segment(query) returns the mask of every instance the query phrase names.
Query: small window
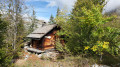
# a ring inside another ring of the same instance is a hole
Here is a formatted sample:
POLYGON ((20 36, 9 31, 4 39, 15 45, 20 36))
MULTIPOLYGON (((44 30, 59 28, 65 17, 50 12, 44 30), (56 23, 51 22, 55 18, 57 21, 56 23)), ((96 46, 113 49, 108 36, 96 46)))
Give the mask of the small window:
POLYGON ((50 39, 52 37, 50 36, 46 36, 44 37, 50 39))

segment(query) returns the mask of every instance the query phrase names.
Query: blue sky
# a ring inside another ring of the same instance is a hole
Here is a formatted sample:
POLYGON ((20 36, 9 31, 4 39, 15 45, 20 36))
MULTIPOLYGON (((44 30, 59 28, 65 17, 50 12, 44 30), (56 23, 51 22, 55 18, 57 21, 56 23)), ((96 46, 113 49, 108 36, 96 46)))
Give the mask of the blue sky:
MULTIPOLYGON (((77 1, 75 0, 25 0, 25 2, 29 9, 30 8, 31 10, 32 6, 36 12, 36 15, 38 19, 48 21, 51 15, 51 14, 55 17, 56 16, 56 12, 58 7, 61 9, 64 9, 65 8, 69 11, 71 11, 72 7, 73 9, 74 3, 77 1)), ((105 0, 109 2, 107 4, 104 8, 104 9, 103 13, 108 12, 115 9, 120 7, 120 0, 105 0)))
POLYGON ((60 9, 67 8, 67 9, 69 12, 72 8, 74 4, 74 2, 77 0, 25 0, 25 4, 29 7, 28 8, 32 9, 33 7, 36 13, 36 15, 38 19, 48 21, 51 15, 52 14, 55 18, 57 10, 58 6, 60 9))
POLYGON ((28 5, 26 6, 30 6, 27 8, 31 7, 32 8, 33 7, 36 13, 36 15, 38 19, 42 19, 46 21, 48 21, 50 16, 51 16, 51 13, 54 17, 56 15, 56 11, 57 7, 56 6, 52 7, 47 7, 48 3, 49 2, 39 1, 29 1, 25 3, 28 5))

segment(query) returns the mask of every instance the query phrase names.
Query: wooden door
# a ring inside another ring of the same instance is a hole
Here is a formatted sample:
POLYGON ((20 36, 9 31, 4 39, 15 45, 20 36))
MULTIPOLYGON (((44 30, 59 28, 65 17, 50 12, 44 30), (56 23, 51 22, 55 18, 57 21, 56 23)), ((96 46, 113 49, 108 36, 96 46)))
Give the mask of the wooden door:
POLYGON ((33 40, 32 43, 33 48, 39 49, 40 47, 40 40, 33 40))

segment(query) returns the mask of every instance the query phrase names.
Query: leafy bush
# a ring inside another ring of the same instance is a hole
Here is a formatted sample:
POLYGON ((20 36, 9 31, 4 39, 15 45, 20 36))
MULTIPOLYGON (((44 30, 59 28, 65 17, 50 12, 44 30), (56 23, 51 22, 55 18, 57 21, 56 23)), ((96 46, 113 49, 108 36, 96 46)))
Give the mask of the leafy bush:
MULTIPOLYGON (((120 33, 119 29, 112 27, 106 26, 103 24, 108 23, 111 21, 116 17, 114 16, 108 16, 102 15, 102 10, 103 6, 101 4, 100 6, 98 1, 97 3, 99 4, 95 4, 93 3, 94 1, 87 5, 85 4, 89 2, 89 0, 81 1, 78 0, 74 8, 72 13, 69 18, 68 20, 68 18, 66 19, 67 16, 62 18, 62 16, 58 17, 57 17, 56 21, 57 19, 58 25, 60 25, 62 29, 60 30, 63 30, 59 33, 61 34, 62 31, 62 36, 63 35, 67 36, 63 39, 65 39, 67 48, 68 48, 73 55, 80 54, 85 54, 83 53, 92 54, 101 55, 105 52, 107 52, 111 54, 112 55, 116 55, 118 54, 120 42, 119 37, 120 37, 119 34, 120 33), (59 21, 61 18, 65 20, 61 20, 61 24, 59 21), (98 43, 99 42, 101 43, 98 43)), ((64 17, 64 14, 63 15, 64 17)))
POLYGON ((60 41, 60 39, 57 39, 56 44, 55 42, 56 46, 56 50, 62 53, 69 53, 69 51, 65 44, 62 44, 60 41))
POLYGON ((12 62, 12 56, 10 52, 11 50, 8 49, 11 48, 7 46, 9 45, 5 43, 5 37, 7 26, 7 22, 6 22, 1 19, 1 14, 0 16, 0 67, 6 67, 10 66, 10 65, 12 62))

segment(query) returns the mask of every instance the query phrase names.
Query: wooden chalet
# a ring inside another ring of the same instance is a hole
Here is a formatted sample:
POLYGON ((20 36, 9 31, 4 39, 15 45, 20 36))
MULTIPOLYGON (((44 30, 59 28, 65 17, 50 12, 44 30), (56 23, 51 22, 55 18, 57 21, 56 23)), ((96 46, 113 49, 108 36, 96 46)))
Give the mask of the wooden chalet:
POLYGON ((59 29, 56 24, 52 24, 50 25, 46 25, 42 26, 34 31, 26 37, 31 39, 31 43, 30 41, 31 44, 29 44, 33 47, 32 48, 41 50, 45 50, 55 48, 55 44, 56 38, 57 38, 56 33, 59 29))

